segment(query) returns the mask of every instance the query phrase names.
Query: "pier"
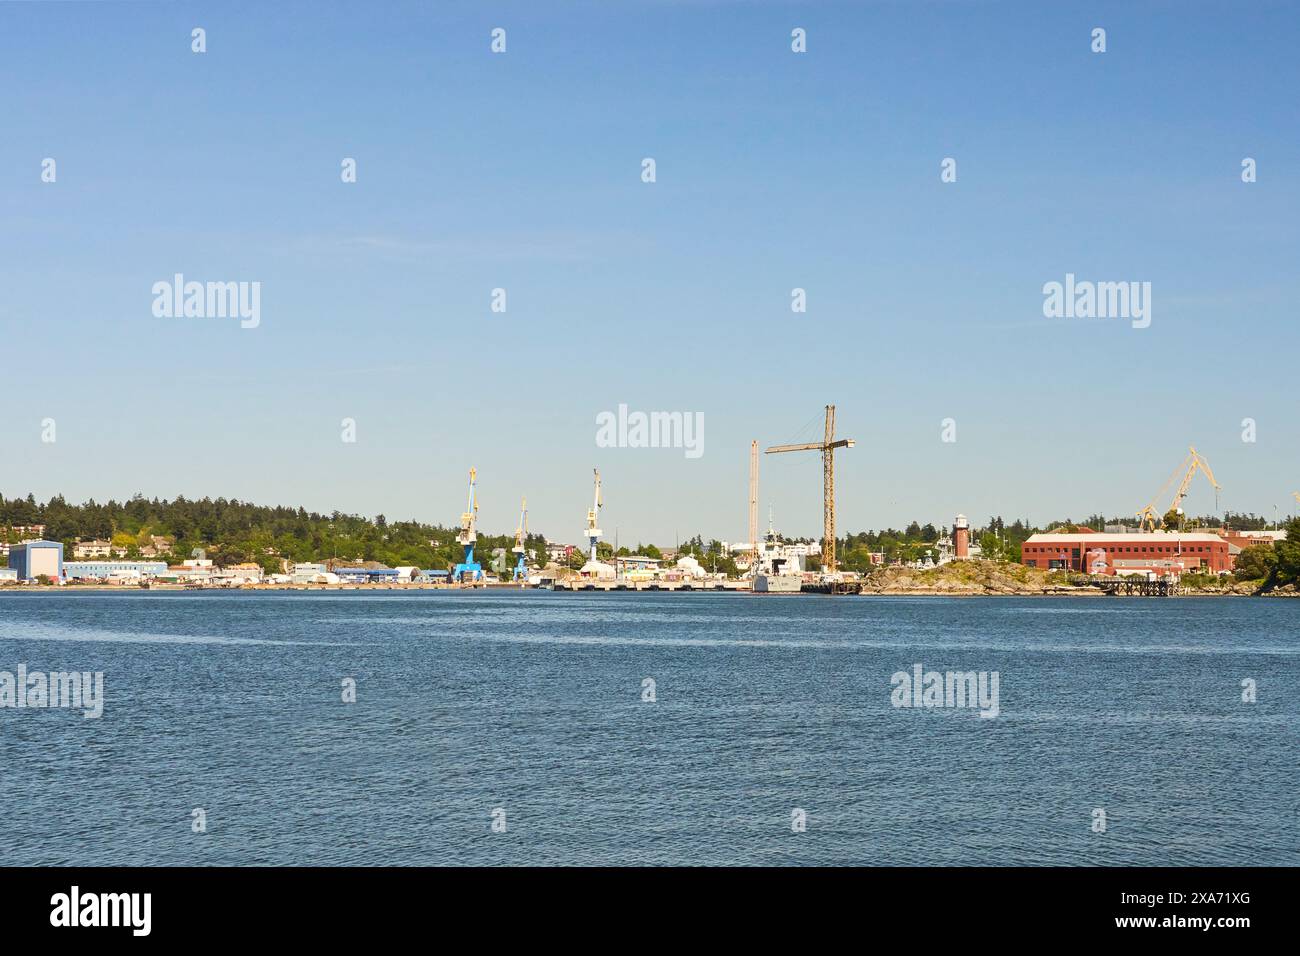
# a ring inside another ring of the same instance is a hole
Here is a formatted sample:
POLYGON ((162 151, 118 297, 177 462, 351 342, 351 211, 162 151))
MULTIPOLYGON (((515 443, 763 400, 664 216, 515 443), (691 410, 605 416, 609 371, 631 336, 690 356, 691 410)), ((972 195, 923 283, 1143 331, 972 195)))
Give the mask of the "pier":
POLYGON ((1141 577, 1132 576, 1128 577, 1093 577, 1090 584, 1110 596, 1122 595, 1127 596, 1160 597, 1176 596, 1182 592, 1176 579, 1165 577, 1154 579, 1148 579, 1141 577))

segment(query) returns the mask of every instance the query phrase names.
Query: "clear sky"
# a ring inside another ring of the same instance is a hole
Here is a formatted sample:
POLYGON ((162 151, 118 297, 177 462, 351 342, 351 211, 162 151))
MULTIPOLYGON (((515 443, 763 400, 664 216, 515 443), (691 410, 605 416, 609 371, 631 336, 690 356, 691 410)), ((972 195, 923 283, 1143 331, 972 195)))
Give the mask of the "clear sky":
MULTIPOLYGON (((839 433, 858 442, 837 457, 840 531, 995 514, 1039 520, 1139 510, 1195 443, 1223 485, 1222 507, 1290 515, 1300 480, 1296 377, 1300 288, 1300 13, 1293 2, 1035 3, 381 2, 363 3, 0 3, 0 345, 6 376, 0 426, 0 493, 91 498, 214 496, 456 524, 470 466, 478 467, 481 527, 510 532, 526 493, 533 527, 554 540, 579 541, 596 466, 605 478, 605 537, 666 543, 694 534, 744 540, 749 440, 765 445, 817 438, 824 404, 838 405, 839 433), (1044 318, 1042 286, 1066 277, 1152 283, 1151 327, 1119 319, 1044 318), (181 272, 188 280, 261 282, 260 327, 222 318, 155 318, 151 287, 181 272), (619 407, 703 414, 704 451, 596 447, 596 415, 619 407), (191 28, 206 29, 207 53, 191 52, 191 28), (506 28, 506 53, 490 52, 492 28, 506 28), (343 158, 357 159, 357 183, 341 182, 343 158), (957 160, 957 182, 940 182, 943 158, 957 160), (806 288, 807 313, 791 312, 793 288, 806 288), (791 52, 793 28, 807 30, 807 53, 791 52), (507 312, 490 311, 492 289, 507 290, 507 312), (1106 28, 1106 53, 1091 52, 1093 27, 1106 28), (1256 159, 1258 182, 1242 183, 1244 157, 1256 159), (956 419, 956 442, 940 441, 943 419, 956 419), (356 443, 341 441, 343 418, 356 420, 356 443), (1256 420, 1257 441, 1242 442, 1242 419, 1256 420), (56 159, 56 182, 40 180, 45 157, 56 159), (656 182, 641 181, 644 157, 656 160, 656 182), (55 420, 55 442, 42 442, 42 419, 55 420)), ((821 474, 817 455, 764 457, 760 501, 788 535, 820 534, 821 474)), ((1198 483, 1186 507, 1212 512, 1215 496, 1198 483)))

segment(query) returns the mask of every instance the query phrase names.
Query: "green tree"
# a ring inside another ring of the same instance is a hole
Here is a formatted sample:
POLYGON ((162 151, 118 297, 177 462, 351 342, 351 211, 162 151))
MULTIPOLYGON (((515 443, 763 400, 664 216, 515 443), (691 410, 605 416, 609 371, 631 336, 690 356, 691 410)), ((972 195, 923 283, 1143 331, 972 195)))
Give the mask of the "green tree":
POLYGON ((1234 564, 1234 578, 1239 581, 1264 581, 1272 575, 1277 565, 1277 557, 1272 544, 1261 544, 1247 547, 1238 555, 1234 564))
POLYGON ((1300 518, 1292 518, 1285 525, 1286 538, 1275 542, 1274 549, 1276 562, 1274 570, 1274 583, 1282 585, 1300 583, 1300 518))

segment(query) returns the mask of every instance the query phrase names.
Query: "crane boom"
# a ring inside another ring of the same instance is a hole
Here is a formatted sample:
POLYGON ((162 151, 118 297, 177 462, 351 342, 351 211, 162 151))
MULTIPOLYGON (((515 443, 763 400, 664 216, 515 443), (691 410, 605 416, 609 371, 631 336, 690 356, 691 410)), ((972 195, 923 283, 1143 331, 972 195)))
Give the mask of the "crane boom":
POLYGON ((527 533, 527 520, 526 497, 521 499, 521 512, 518 526, 516 530, 515 545, 512 550, 516 553, 522 553, 524 549, 524 544, 527 533))
POLYGON ((517 557, 516 563, 513 572, 512 580, 517 581, 527 578, 526 550, 525 545, 527 534, 527 517, 526 496, 521 501, 521 511, 519 523, 516 530, 515 543, 512 551, 517 557))
POLYGON ((1216 496, 1216 512, 1218 508, 1218 495, 1221 489, 1207 461, 1196 450, 1194 446, 1189 446, 1189 453, 1174 472, 1161 487, 1149 504, 1136 514, 1140 519, 1140 530, 1154 532, 1163 522, 1163 515, 1169 511, 1178 509, 1186 495, 1197 472, 1202 471, 1215 490, 1216 496), (1169 508, 1164 513, 1156 512, 1157 504, 1168 488, 1178 479, 1182 475, 1169 508))
POLYGON ((1222 490, 1208 464, 1203 457, 1199 455, 1194 447, 1189 448, 1191 463, 1174 497, 1171 508, 1176 510, 1180 506, 1197 471, 1202 471, 1210 482, 1216 493, 1216 511, 1218 506, 1217 495, 1222 490))
POLYGON ((469 475, 469 485, 467 509, 462 515, 462 522, 461 531, 457 541, 463 545, 472 545, 476 540, 476 526, 477 508, 475 492, 476 476, 476 469, 471 467, 469 475))

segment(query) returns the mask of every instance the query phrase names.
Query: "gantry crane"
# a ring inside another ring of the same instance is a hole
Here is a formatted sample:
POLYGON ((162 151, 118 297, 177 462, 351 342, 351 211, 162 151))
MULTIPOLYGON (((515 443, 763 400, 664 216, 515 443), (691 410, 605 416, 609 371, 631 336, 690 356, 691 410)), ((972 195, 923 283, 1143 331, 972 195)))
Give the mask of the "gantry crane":
POLYGON ((1203 472, 1215 490, 1217 511, 1219 502, 1218 495, 1221 490, 1208 463, 1192 445, 1188 455, 1153 498, 1151 502, 1137 514, 1140 520, 1139 524, 1140 530, 1154 532, 1163 522, 1163 515, 1179 508, 1198 470, 1203 472), (1182 477, 1169 508, 1163 513, 1157 513, 1156 506, 1158 501, 1172 483, 1177 479, 1181 473, 1182 477))
POLYGON ((483 575, 481 565, 474 560, 474 551, 477 535, 476 469, 471 468, 469 474, 469 487, 467 511, 461 515, 461 530, 456 539, 463 547, 463 561, 455 566, 454 573, 457 581, 464 580, 467 574, 472 582, 481 579, 483 575))
POLYGON ((515 544, 512 551, 518 558, 512 576, 512 581, 526 580, 527 576, 525 543, 527 536, 527 517, 526 498, 521 498, 521 514, 515 537, 515 544))
POLYGON ((594 469, 594 496, 592 508, 587 512, 587 525, 586 536, 589 542, 590 561, 594 563, 597 559, 597 544, 602 532, 597 526, 598 513, 603 504, 601 492, 601 483, 598 469, 594 469))
POLYGON ((834 439, 835 419, 835 405, 826 405, 825 410, 825 429, 823 442, 776 446, 766 449, 766 454, 800 451, 820 451, 823 459, 824 485, 824 518, 823 569, 826 574, 834 574, 837 570, 836 558, 834 476, 834 452, 837 447, 854 447, 854 439, 834 439))

